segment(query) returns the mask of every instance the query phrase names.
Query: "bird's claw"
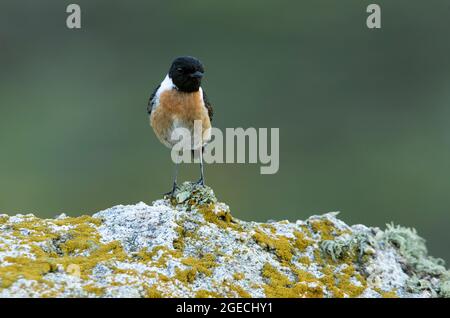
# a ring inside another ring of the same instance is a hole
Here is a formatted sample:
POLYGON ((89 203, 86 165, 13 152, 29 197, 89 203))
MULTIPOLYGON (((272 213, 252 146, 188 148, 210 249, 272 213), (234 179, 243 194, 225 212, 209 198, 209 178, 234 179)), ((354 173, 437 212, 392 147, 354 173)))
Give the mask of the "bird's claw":
POLYGON ((172 190, 166 193, 164 193, 164 196, 169 196, 171 198, 175 197, 174 196, 175 191, 178 189, 178 185, 176 184, 174 184, 172 190))
POLYGON ((205 179, 201 178, 194 184, 199 185, 203 187, 205 186, 204 180, 205 179))

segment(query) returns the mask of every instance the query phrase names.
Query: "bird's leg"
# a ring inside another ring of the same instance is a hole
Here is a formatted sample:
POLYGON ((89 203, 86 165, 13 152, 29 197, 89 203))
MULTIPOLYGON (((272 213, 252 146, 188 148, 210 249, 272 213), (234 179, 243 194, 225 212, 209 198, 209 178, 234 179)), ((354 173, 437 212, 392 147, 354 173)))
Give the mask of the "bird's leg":
POLYGON ((200 166, 200 168, 201 176, 199 180, 198 180, 196 184, 203 186, 205 185, 204 180, 204 175, 203 160, 203 156, 204 148, 203 146, 199 152, 200 166))
POLYGON ((173 197, 174 193, 177 188, 177 181, 178 167, 178 163, 175 163, 174 172, 174 177, 173 182, 172 189, 171 191, 164 194, 165 195, 170 195, 168 196, 173 197))

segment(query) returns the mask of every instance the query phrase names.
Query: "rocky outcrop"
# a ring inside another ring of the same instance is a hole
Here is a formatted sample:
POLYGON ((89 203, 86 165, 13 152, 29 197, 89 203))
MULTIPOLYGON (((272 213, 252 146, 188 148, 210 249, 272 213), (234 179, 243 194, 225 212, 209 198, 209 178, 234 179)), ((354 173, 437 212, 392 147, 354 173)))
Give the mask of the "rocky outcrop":
POLYGON ((389 224, 384 231, 362 225, 349 226, 337 218, 337 212, 311 217, 305 221, 273 221, 262 223, 241 221, 233 217, 228 206, 217 201, 211 188, 185 183, 177 190, 175 198, 159 200, 149 206, 143 203, 125 206, 116 206, 93 215, 73 218, 61 215, 53 219, 40 219, 30 214, 12 216, 0 215, 0 297, 450 297, 450 274, 445 268, 442 260, 428 256, 424 240, 411 229, 389 224))

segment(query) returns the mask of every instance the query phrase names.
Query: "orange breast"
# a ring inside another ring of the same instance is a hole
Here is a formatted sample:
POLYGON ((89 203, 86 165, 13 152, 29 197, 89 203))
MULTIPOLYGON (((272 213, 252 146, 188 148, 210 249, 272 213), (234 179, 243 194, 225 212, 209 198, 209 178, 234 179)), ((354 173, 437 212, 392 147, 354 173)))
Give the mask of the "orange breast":
POLYGON ((162 143, 171 148, 175 143, 170 139, 174 129, 179 127, 186 128, 193 132, 195 119, 202 121, 203 139, 206 142, 209 138, 209 129, 211 125, 206 107, 204 105, 200 91, 192 93, 181 92, 173 89, 161 93, 159 97, 159 103, 152 112, 150 118, 150 123, 154 130, 158 138, 162 143))

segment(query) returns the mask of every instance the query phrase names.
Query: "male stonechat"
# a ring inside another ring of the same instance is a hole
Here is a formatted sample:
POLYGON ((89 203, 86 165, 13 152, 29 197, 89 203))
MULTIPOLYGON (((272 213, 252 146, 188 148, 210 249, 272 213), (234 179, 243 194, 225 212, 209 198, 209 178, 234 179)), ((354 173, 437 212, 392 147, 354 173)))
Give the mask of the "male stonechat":
MULTIPOLYGON (((210 138, 211 123, 213 114, 213 109, 207 98, 205 91, 201 88, 201 81, 204 75, 204 68, 202 64, 198 59, 188 56, 183 56, 175 59, 172 64, 167 75, 162 82, 154 91, 151 95, 149 100, 147 109, 151 125, 157 137, 163 144, 172 149, 179 140, 175 138, 173 132, 179 128, 183 128, 190 132, 193 140, 194 138, 194 122, 201 123, 201 134, 199 143, 191 143, 189 149, 193 152, 198 150, 200 161, 200 179, 197 184, 204 186, 204 181, 203 156, 204 148, 210 138)), ((172 189, 168 194, 172 196, 177 187, 177 181, 178 165, 176 162, 172 189)))

